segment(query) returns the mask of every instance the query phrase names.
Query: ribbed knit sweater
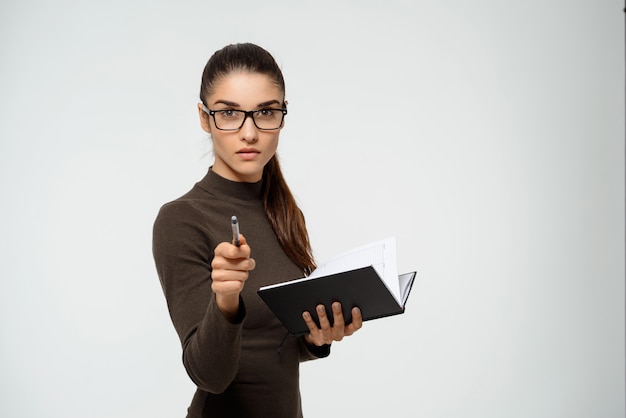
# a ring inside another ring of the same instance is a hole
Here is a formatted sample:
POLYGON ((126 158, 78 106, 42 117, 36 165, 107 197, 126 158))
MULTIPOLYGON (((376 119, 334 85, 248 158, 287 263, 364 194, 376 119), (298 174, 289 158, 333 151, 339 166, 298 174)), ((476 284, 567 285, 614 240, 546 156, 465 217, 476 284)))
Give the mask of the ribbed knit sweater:
POLYGON ((208 174, 185 195, 162 206, 155 221, 153 235, 153 252, 157 271, 165 296, 172 321, 181 341, 184 367, 197 389, 188 411, 187 418, 214 417, 254 417, 291 418, 302 417, 299 383, 299 362, 329 355, 330 346, 309 347, 302 338, 288 337, 276 353, 287 331, 255 292, 262 286, 302 277, 303 273, 284 253, 265 214, 262 197, 262 182, 244 183, 230 181, 209 170, 208 174), (232 242, 230 219, 233 214, 239 218, 241 230, 251 248, 251 256, 256 262, 256 268, 252 270, 241 294, 239 315, 235 321, 228 321, 218 308, 211 287, 211 263, 215 247, 221 242, 232 242))

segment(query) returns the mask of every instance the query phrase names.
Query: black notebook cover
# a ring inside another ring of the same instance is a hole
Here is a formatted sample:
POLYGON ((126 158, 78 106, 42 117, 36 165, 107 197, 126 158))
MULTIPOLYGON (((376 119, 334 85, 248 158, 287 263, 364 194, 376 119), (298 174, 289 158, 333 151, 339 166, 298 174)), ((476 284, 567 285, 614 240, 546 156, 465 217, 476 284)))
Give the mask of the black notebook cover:
MULTIPOLYGON (((319 325, 315 309, 318 304, 322 304, 326 307, 327 315, 332 325, 332 317, 331 304, 336 301, 341 302, 345 321, 347 325, 352 321, 351 309, 356 306, 360 308, 364 321, 404 313, 404 306, 399 304, 372 266, 307 280, 288 282, 276 287, 262 288, 257 291, 259 295, 288 330, 290 334, 297 335, 307 334, 309 330, 302 318, 302 313, 307 310, 319 325)), ((405 302, 416 272, 406 274, 411 276, 404 298, 405 302)))

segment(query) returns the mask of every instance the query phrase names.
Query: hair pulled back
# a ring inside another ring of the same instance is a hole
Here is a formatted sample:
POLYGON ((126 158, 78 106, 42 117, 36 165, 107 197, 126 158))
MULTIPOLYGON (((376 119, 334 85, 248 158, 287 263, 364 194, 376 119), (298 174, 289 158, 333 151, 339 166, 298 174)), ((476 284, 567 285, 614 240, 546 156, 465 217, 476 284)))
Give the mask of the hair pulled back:
MULTIPOLYGON (((308 275, 315 267, 310 242, 303 215, 296 202, 294 197, 286 183, 280 167, 276 153, 265 166, 263 172, 263 195, 265 212, 282 248, 290 259, 308 275)), ((249 72, 267 75, 283 93, 284 102, 285 86, 282 72, 271 54, 263 48, 251 43, 229 45, 217 51, 212 55, 204 68, 200 90, 200 99, 207 107, 206 98, 212 94, 217 83, 230 74, 240 72, 249 72)))
POLYGON ((200 100, 206 105, 205 98, 212 94, 215 86, 222 78, 232 73, 241 72, 250 72, 263 74, 269 76, 285 95, 285 84, 282 72, 271 54, 263 48, 251 43, 243 43, 241 44, 231 44, 215 52, 210 58, 205 67, 203 72, 200 93, 200 100))

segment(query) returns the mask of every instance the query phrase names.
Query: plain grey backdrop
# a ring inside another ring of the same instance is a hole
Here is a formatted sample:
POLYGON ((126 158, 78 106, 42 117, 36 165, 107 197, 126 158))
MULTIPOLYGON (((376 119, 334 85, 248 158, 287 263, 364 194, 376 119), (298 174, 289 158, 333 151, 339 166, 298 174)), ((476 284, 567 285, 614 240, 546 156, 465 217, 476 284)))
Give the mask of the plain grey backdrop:
POLYGON ((418 277, 404 315, 368 323, 358 334, 334 346, 332 357, 301 366, 304 410, 307 417, 616 417, 624 417, 624 172, 624 3, 593 0, 311 1, 125 1, 11 0, 0 3, 0 415, 4 417, 183 417, 195 388, 184 373, 178 340, 170 321, 151 256, 151 225, 160 206, 187 191, 211 165, 210 141, 199 127, 196 107, 201 71, 210 54, 228 43, 254 41, 273 53, 285 73, 290 111, 279 147, 285 174, 306 216, 316 256, 321 261, 341 251, 395 234, 398 240, 398 271, 418 270, 418 277))

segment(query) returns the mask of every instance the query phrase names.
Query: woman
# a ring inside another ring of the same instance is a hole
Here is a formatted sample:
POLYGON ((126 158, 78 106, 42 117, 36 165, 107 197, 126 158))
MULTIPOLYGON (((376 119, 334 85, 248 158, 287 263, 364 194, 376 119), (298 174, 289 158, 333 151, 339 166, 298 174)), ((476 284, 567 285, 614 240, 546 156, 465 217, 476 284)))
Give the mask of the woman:
POLYGON ((283 76, 273 57, 265 50, 253 44, 228 45, 210 58, 203 72, 198 110, 202 129, 210 134, 213 145, 214 162, 207 175, 186 194, 161 208, 154 225, 153 249, 156 266, 172 320, 182 344, 184 365, 197 390, 188 410, 188 417, 302 417, 299 386, 299 362, 329 356, 331 343, 356 332, 362 325, 360 310, 352 310, 353 322, 346 326, 338 302, 327 314, 322 306, 318 306, 319 328, 306 311, 302 315, 311 332, 303 337, 285 337, 287 331, 256 294, 258 287, 298 278, 313 271, 315 265, 303 216, 283 178, 276 154, 279 137, 287 111, 283 76), (237 215, 242 228, 241 245, 232 244, 230 220, 232 215, 237 215))

